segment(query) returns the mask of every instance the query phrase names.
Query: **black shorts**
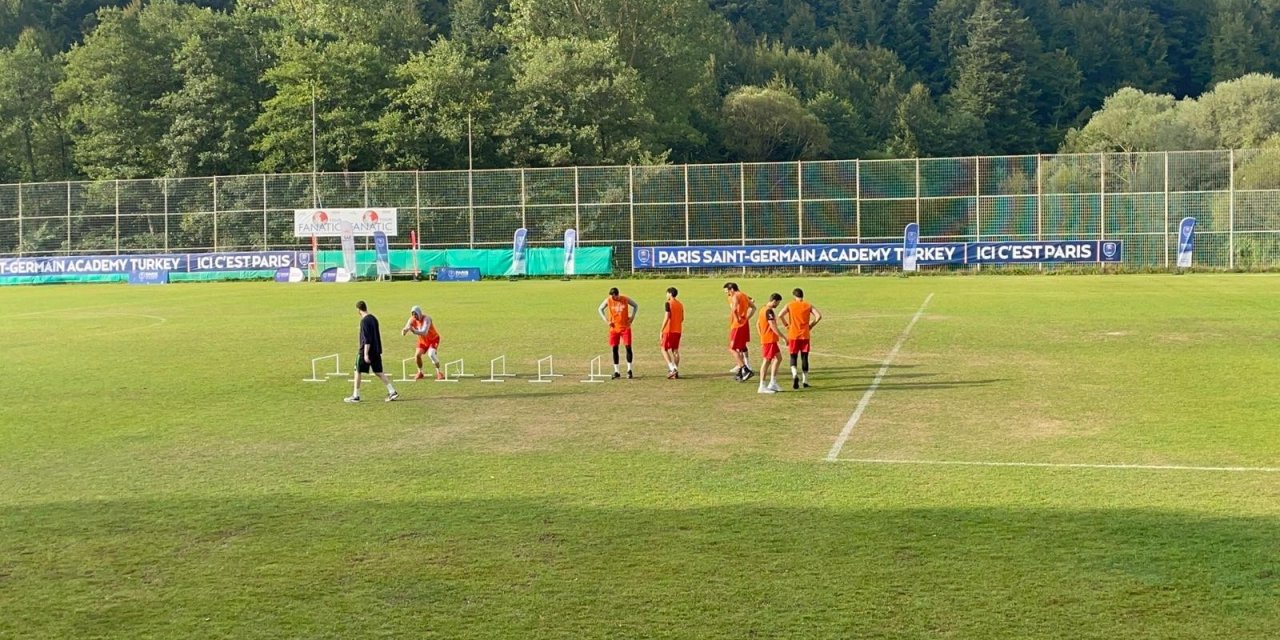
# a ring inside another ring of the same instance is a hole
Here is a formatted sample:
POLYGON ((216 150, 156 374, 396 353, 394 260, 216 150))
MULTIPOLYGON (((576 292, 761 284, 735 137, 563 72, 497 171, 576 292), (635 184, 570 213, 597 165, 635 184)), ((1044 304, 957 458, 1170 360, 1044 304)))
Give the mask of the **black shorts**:
POLYGON ((359 373, 373 373, 378 374, 383 373, 383 366, 380 354, 370 354, 369 362, 366 363, 362 353, 358 353, 356 357, 357 365, 355 370, 359 373))

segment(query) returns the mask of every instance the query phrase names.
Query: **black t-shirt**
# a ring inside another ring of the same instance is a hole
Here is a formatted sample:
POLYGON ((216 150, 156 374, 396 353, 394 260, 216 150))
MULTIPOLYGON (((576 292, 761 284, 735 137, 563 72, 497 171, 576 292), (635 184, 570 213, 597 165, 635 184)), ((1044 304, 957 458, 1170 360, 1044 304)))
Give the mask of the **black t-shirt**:
POLYGON ((380 335, 379 325, 376 317, 371 314, 366 314, 361 320, 360 325, 359 346, 362 353, 366 344, 370 346, 369 351, 370 356, 377 356, 381 354, 382 350, 380 335))

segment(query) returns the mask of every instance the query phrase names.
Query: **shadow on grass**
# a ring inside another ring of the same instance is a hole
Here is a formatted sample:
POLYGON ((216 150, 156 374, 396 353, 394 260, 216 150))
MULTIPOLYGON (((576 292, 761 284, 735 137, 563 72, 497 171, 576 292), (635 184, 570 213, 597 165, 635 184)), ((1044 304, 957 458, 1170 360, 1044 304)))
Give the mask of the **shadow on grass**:
POLYGON ((1265 518, 1216 518, 1132 509, 1088 510, 973 508, 785 508, 749 504, 704 508, 653 508, 571 505, 551 499, 434 500, 342 500, 323 496, 229 496, 220 500, 171 498, 49 504, 0 510, 5 535, 0 536, 0 636, 13 637, 575 637, 744 637, 1269 638, 1280 625, 1280 522, 1265 518))

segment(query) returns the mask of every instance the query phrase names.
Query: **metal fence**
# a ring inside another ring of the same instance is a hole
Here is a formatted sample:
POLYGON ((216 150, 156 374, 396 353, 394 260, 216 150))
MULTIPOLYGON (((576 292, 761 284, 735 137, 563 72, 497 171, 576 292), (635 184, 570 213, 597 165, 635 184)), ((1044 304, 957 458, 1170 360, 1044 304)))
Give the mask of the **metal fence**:
POLYGON ((407 247, 410 228, 418 231, 422 247, 506 247, 515 228, 528 227, 531 245, 558 245, 566 227, 578 228, 582 245, 614 245, 617 269, 631 270, 632 247, 650 245, 767 244, 897 241, 908 222, 920 223, 921 241, 1124 240, 1127 266, 1168 267, 1176 258, 1178 220, 1188 215, 1198 218, 1196 265, 1223 268, 1272 268, 1280 264, 1280 150, 1218 151, 834 161, 781 163, 256 175, 0 185, 0 256, 21 256, 289 249, 309 246, 310 240, 293 237, 293 209, 317 207, 398 207, 401 228, 391 244, 407 247))

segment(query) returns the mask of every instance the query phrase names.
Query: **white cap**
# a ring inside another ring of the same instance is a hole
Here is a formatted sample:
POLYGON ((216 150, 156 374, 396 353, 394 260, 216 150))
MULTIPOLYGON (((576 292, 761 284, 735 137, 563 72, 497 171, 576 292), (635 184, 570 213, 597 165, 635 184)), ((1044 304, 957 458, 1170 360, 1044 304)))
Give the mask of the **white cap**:
POLYGON ((417 315, 422 315, 422 310, 420 306, 416 305, 415 305, 411 307, 410 312, 417 315))

